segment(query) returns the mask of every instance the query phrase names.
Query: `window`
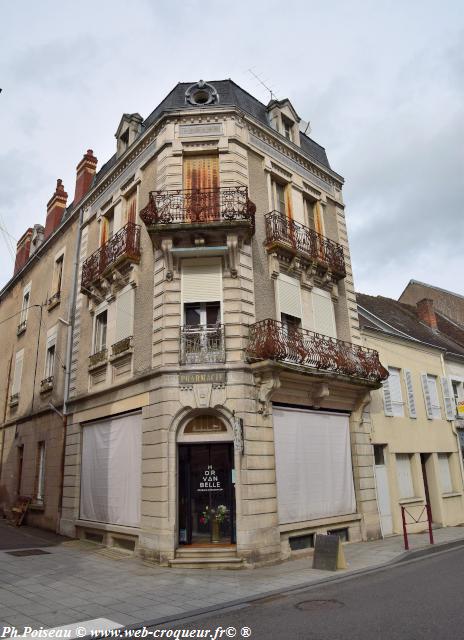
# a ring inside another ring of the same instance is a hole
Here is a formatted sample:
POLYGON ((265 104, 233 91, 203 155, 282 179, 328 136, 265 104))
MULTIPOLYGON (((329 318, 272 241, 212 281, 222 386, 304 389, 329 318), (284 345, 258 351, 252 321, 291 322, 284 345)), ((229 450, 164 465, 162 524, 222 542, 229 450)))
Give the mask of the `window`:
POLYGON ((136 212, 137 192, 133 191, 127 198, 125 205, 125 223, 136 223, 136 212))
POLYGON ((292 130, 293 128, 293 124, 289 119, 282 115, 282 124, 283 134, 288 140, 293 141, 293 134, 292 130))
POLYGON ((438 453, 438 462, 440 477, 442 492, 444 494, 453 492, 453 488, 450 469, 450 455, 446 453, 438 453))
POLYGON ((55 346, 54 344, 47 348, 46 359, 45 374, 45 378, 49 378, 54 376, 55 358, 55 346))
POLYGON ((101 229, 101 240, 100 244, 102 245, 109 241, 113 237, 114 233, 114 209, 107 212, 102 216, 101 221, 102 226, 101 229))
POLYGON ((452 382, 453 395, 456 409, 456 416, 459 417, 458 407, 459 403, 462 399, 462 382, 461 382, 454 380, 452 382))
POLYGON ((421 380, 422 384, 427 415, 428 419, 441 419, 441 411, 437 387, 437 381, 436 376, 428 374, 421 374, 421 380))
POLYGON ((307 198, 304 198, 305 223, 310 229, 315 230, 315 203, 307 198))
POLYGON ((116 343, 129 337, 133 336, 134 308, 134 289, 130 287, 118 295, 116 299, 116 334, 115 341, 116 343))
POLYGON ((210 302, 208 303, 186 303, 184 306, 184 324, 191 327, 202 326, 217 326, 220 322, 221 318, 220 309, 220 302, 210 302))
POLYGON ((60 294, 61 290, 62 282, 63 270, 64 254, 61 254, 55 261, 53 277, 52 286, 52 296, 56 296, 60 294))
POLYGON ((20 316, 18 328, 18 332, 23 331, 26 327, 29 307, 30 305, 30 295, 31 285, 29 284, 23 291, 23 296, 20 316))
POLYGON ((385 415, 389 416, 404 417, 403 401, 401 385, 401 375, 400 377, 401 369, 393 367, 388 367, 389 375, 388 379, 384 381, 383 385, 384 401, 385 415))
POLYGON ((330 293, 314 286, 311 293, 313 306, 314 331, 323 335, 337 339, 336 325, 334 307, 330 293))
POLYGON ((108 311, 104 310, 97 315, 95 321, 94 348, 94 353, 97 353, 106 349, 107 333, 107 312, 108 311))
POLYGON ((37 468, 36 491, 36 500, 43 503, 45 491, 45 442, 38 442, 37 463, 37 468))
POLYGON ((408 404, 409 418, 417 418, 417 414, 416 407, 413 384, 412 374, 410 370, 406 369, 404 371, 404 379, 406 387, 408 404))
POLYGON ((286 185, 279 182, 273 178, 271 179, 272 199, 272 206, 274 210, 284 215, 287 215, 286 196, 286 185))
POLYGON ((373 445, 374 453, 374 457, 375 465, 380 466, 385 465, 385 454, 384 456, 385 445, 373 445))
POLYGON ((302 313, 302 307, 300 283, 297 278, 281 273, 276 280, 276 293, 277 311, 278 317, 285 326, 289 327, 293 327, 301 325, 302 313))
POLYGON ((15 361, 15 365, 12 384, 11 392, 11 396, 15 397, 19 396, 21 385, 22 374, 23 366, 24 352, 24 348, 16 353, 15 361))
POLYGON ((414 498, 414 489, 411 466, 411 458, 410 454, 396 454, 396 461, 399 495, 400 499, 414 498))

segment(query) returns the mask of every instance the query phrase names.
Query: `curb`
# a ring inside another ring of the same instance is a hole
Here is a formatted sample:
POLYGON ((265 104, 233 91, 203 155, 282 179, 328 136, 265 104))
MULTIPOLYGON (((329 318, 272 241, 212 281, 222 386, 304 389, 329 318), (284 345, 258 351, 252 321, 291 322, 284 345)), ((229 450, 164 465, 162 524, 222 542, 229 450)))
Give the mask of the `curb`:
MULTIPOLYGON (((260 593, 250 597, 241 598, 203 608, 196 609, 179 614, 162 617, 121 627, 117 630, 122 633, 126 630, 135 631, 139 629, 152 627, 193 618, 207 614, 245 606, 274 596, 290 594, 329 583, 348 580, 382 570, 386 570, 402 563, 413 562, 425 557, 464 546, 464 538, 448 542, 437 543, 434 545, 404 552, 392 560, 365 568, 349 571, 341 575, 326 576, 318 580, 299 584, 283 589, 277 589, 260 593)), ((89 635, 80 640, 91 640, 95 637, 89 635)))

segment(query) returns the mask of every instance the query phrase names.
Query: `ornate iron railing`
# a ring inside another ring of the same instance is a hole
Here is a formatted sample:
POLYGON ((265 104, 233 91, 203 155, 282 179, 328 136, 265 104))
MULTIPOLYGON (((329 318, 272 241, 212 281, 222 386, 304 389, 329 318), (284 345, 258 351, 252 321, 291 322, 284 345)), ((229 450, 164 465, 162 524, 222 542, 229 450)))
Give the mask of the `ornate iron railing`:
POLYGON ((130 350, 132 346, 132 335, 122 339, 112 345, 112 355, 115 356, 126 352, 130 350))
POLYGON ((327 238, 306 226, 276 211, 273 211, 265 215, 266 225, 266 243, 268 247, 276 243, 281 244, 292 250, 303 254, 312 260, 324 264, 331 270, 333 274, 341 278, 346 277, 346 272, 343 248, 340 244, 327 238))
POLYGON ((233 187, 221 187, 201 190, 195 189, 184 189, 150 192, 148 205, 141 211, 140 216, 146 225, 188 224, 230 222, 247 222, 254 233, 255 214, 256 206, 248 199, 248 189, 244 186, 237 186, 233 187))
POLYGON ((201 326, 182 326, 180 332, 180 364, 196 364, 221 363, 225 362, 225 350, 224 329, 222 325, 205 325, 201 326))
POLYGON ((316 369, 364 379, 374 382, 380 382, 388 377, 388 373, 380 362, 377 351, 310 331, 295 327, 289 327, 274 319, 267 319, 250 326, 249 339, 247 350, 248 359, 253 361, 267 359, 288 362, 316 369))
POLYGON ((105 364, 107 361, 107 349, 105 348, 89 356, 89 367, 91 368, 96 366, 105 364))
POLYGON ((118 260, 123 257, 137 261, 140 257, 140 225, 129 222, 122 228, 109 240, 87 258, 83 264, 81 284, 82 288, 88 289, 91 284, 100 278, 107 269, 118 260))

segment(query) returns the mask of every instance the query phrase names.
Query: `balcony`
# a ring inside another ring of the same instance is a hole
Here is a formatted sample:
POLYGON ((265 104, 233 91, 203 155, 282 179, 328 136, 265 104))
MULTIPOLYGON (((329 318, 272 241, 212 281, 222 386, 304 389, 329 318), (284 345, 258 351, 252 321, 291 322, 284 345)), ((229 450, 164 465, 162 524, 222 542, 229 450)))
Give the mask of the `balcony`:
POLYGON ((249 341, 247 349, 247 356, 249 361, 272 360, 301 366, 309 369, 362 379, 372 383, 379 383, 388 377, 388 371, 381 365, 377 351, 310 331, 302 329, 285 326, 280 322, 271 319, 267 319, 250 326, 249 341))
POLYGON ((151 232, 161 231, 174 228, 185 229, 187 224, 189 229, 193 228, 198 229, 212 227, 248 227, 252 236, 254 232, 255 214, 256 206, 248 199, 248 189, 244 186, 236 186, 234 187, 224 187, 201 190, 196 189, 182 190, 154 191, 150 193, 148 205, 141 211, 140 216, 151 232))
POLYGON ((343 247, 339 244, 325 237, 313 230, 276 211, 273 211, 265 215, 266 227, 266 248, 268 252, 279 250, 292 257, 297 256, 314 264, 321 270, 330 271, 334 280, 343 279, 346 275, 343 247))
POLYGON ((89 370, 92 370, 96 368, 106 366, 108 357, 108 350, 105 348, 89 356, 89 370))
POLYGON ((94 285, 98 285, 99 281, 106 276, 114 269, 121 266, 125 263, 138 263, 140 259, 140 226, 133 223, 128 223, 122 228, 115 235, 92 254, 85 261, 82 268, 81 289, 82 293, 89 293, 90 288, 94 285))
POLYGON ((225 363, 225 350, 224 329, 222 325, 207 325, 205 326, 185 326, 181 327, 180 336, 180 364, 204 364, 225 363))

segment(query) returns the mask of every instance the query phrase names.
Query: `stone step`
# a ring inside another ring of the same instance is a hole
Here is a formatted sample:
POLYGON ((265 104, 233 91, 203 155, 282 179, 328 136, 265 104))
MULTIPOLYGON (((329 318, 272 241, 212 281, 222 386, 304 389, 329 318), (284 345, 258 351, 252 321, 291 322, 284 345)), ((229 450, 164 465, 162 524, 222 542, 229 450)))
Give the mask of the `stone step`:
POLYGON ((176 558, 185 557, 220 557, 236 557, 236 547, 220 546, 216 547, 188 546, 181 547, 176 550, 176 558))
POLYGON ((203 569, 238 569, 243 567, 242 559, 237 557, 224 558, 218 557, 214 554, 210 554, 209 556, 202 556, 186 558, 176 558, 170 561, 170 566, 174 568, 203 569))

